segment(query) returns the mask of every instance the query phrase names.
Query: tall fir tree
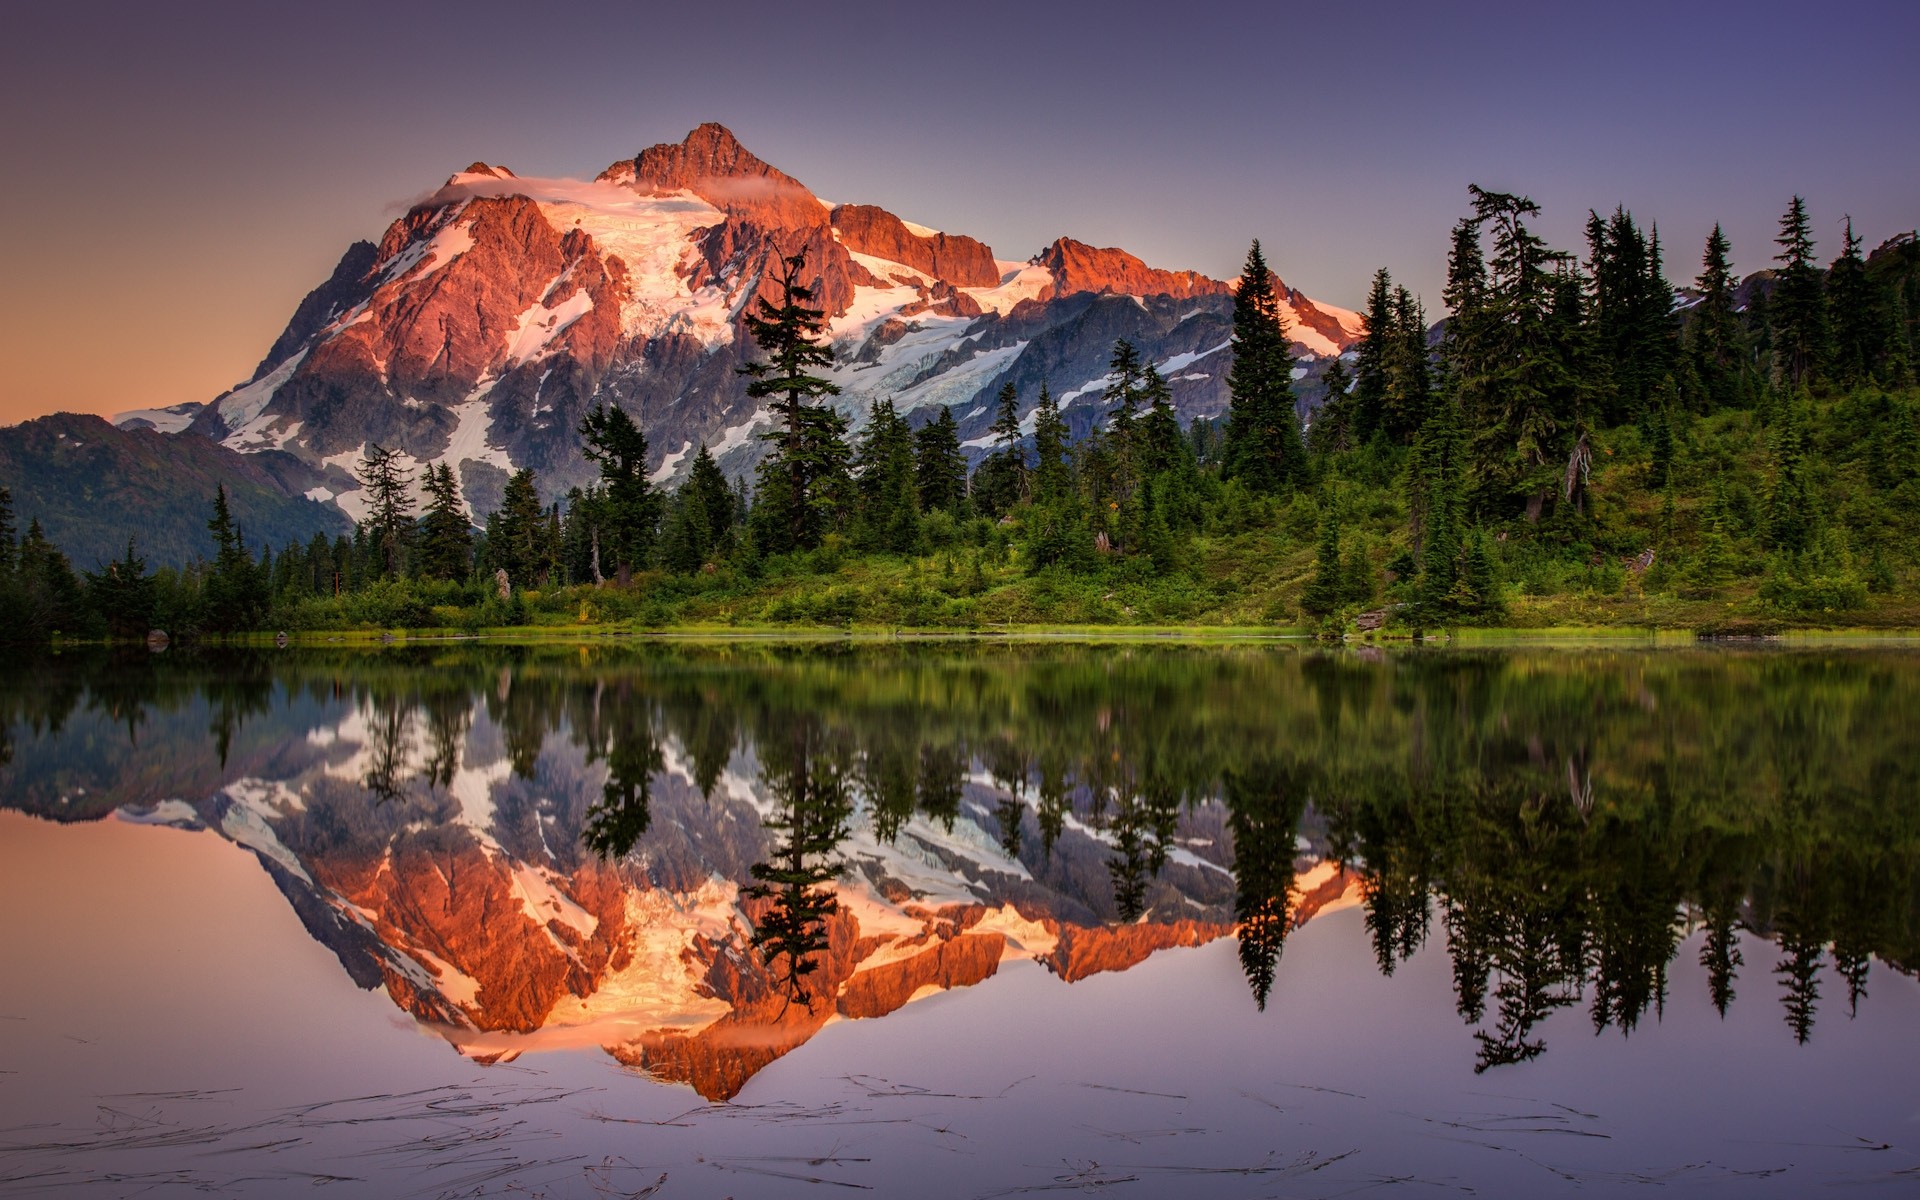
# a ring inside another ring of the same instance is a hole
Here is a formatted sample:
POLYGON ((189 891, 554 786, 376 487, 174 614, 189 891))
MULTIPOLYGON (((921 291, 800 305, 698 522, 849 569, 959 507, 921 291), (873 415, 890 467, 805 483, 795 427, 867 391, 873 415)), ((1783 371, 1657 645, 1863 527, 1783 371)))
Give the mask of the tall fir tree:
POLYGON ((157 598, 156 579, 146 572, 146 562, 137 556, 134 541, 130 538, 122 559, 104 565, 98 573, 86 573, 89 598, 113 638, 128 640, 140 638, 152 627, 157 598))
POLYGON ((414 501, 411 491, 412 478, 400 462, 401 452, 369 441, 356 471, 366 493, 368 514, 363 523, 376 550, 379 574, 384 578, 397 578, 405 573, 414 527, 413 516, 414 501))
POLYGON ((1274 279, 1256 239, 1252 244, 1235 294, 1232 341, 1233 361, 1228 378, 1230 396, 1224 466, 1226 474, 1258 493, 1271 493, 1302 479, 1305 470, 1305 458, 1292 385, 1294 361, 1285 318, 1273 287, 1274 279))
POLYGON ((1811 222, 1803 199, 1796 194, 1780 221, 1780 233, 1775 240, 1781 251, 1774 258, 1782 264, 1768 305, 1776 379, 1792 388, 1813 381, 1825 368, 1831 349, 1827 299, 1823 277, 1814 259, 1815 244, 1811 235, 1811 222))
POLYGON ((746 391, 751 399, 776 398, 773 408, 783 428, 761 436, 775 447, 759 468, 760 487, 756 503, 768 512, 757 533, 767 548, 780 551, 807 549, 817 545, 825 532, 837 524, 843 507, 850 454, 845 439, 846 419, 829 407, 816 406, 814 402, 840 393, 838 386, 812 371, 833 365, 832 348, 818 341, 826 328, 825 311, 813 305, 814 289, 801 283, 805 252, 780 259, 780 303, 759 297, 756 311, 745 318, 748 329, 765 358, 739 369, 752 378, 746 391))
POLYGON ((472 527, 450 464, 443 462, 428 468, 422 485, 429 502, 419 524, 419 570, 429 578, 453 581, 465 579, 471 570, 472 550, 472 527))
POLYGON ((1043 380, 1035 411, 1034 446, 1035 450, 1034 489, 1036 499, 1042 501, 1056 500, 1065 496, 1071 486, 1071 470, 1068 460, 1068 428, 1050 391, 1043 380))
POLYGON ((1392 280, 1386 268, 1381 267, 1373 275, 1364 316, 1364 331, 1356 346, 1355 377, 1352 391, 1353 405, 1352 435, 1355 443, 1365 443, 1376 432, 1384 429, 1390 366, 1395 344, 1394 296, 1392 280))
POLYGON ((599 528, 592 531, 598 540, 599 560, 611 568, 628 574, 645 566, 650 561, 658 518, 658 499, 646 474, 648 446, 644 433, 621 407, 598 405, 583 418, 579 428, 585 458, 598 465, 601 497, 599 528))
POLYGON ((1717 222, 1708 238, 1702 256, 1702 269, 1694 284, 1700 298, 1691 310, 1688 328, 1688 344, 1704 393, 1697 407, 1708 411, 1738 406, 1744 401, 1741 379, 1749 360, 1734 295, 1737 282, 1730 264, 1730 243, 1717 222))
POLYGON ((1855 234, 1850 215, 1846 218, 1842 253, 1829 267, 1826 283, 1832 321, 1833 371, 1835 382, 1846 387, 1857 386, 1871 378, 1882 357, 1884 337, 1887 325, 1877 284, 1868 276, 1861 252, 1861 239, 1855 234))
POLYGON ((914 433, 914 452, 917 489, 922 508, 927 511, 945 511, 957 514, 962 510, 967 498, 967 467, 950 407, 942 406, 937 417, 923 425, 914 433))
POLYGON ((916 475, 914 435, 889 398, 875 403, 856 455, 857 485, 860 497, 860 540, 869 548, 897 554, 914 554, 921 548, 920 504, 916 475))

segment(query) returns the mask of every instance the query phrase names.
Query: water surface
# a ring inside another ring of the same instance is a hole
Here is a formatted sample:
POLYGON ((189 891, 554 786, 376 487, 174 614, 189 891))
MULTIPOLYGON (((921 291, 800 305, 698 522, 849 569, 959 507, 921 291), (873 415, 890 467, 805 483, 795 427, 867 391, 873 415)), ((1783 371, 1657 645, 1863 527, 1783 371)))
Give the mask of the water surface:
POLYGON ((1836 1183, 1892 1191, 1914 1183, 1920 1038, 1920 814, 1915 807, 1920 655, 1896 649, 1335 651, 1283 646, 735 645, 465 647, 57 658, 0 684, 0 880, 7 910, 0 1017, 0 1183, 28 1192, 307 1191, 317 1181, 393 1194, 785 1195, 867 1188, 971 1197, 1066 1189, 1145 1195, 1334 1195, 1367 1188, 1530 1195, 1671 1188, 1785 1196, 1836 1183))

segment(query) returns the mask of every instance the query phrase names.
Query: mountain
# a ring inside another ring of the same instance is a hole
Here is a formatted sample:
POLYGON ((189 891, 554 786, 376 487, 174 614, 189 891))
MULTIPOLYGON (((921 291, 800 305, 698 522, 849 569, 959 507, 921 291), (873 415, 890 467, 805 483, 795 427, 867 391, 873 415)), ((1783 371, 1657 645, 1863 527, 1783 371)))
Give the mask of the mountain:
POLYGON ((0 482, 10 490, 19 526, 37 518, 50 539, 82 570, 120 556, 131 538, 150 565, 177 564, 212 553, 206 524, 217 487, 225 486, 233 513, 250 545, 308 540, 316 531, 333 535, 351 530, 315 469, 285 452, 242 453, 203 438, 168 435, 143 422, 121 429, 96 416, 61 413, 0 429, 0 482))
MULTIPOLYGON (((831 205, 745 148, 724 126, 705 124, 679 143, 655 145, 587 180, 528 178, 476 161, 410 209, 378 241, 349 246, 332 275, 303 300, 251 378, 203 406, 126 413, 120 420, 216 442, 243 455, 281 451, 315 470, 349 517, 365 512, 351 469, 369 440, 403 450, 411 463, 451 462, 475 511, 495 508, 509 470, 532 466, 550 496, 591 477, 575 431, 583 415, 602 402, 627 409, 649 436, 656 479, 670 480, 705 442, 731 475, 747 471, 761 454, 767 411, 748 397, 737 368, 755 355, 741 317, 755 297, 774 294, 770 262, 804 251, 808 285, 830 315, 841 406, 858 427, 874 402, 889 395, 913 420, 951 404, 971 453, 985 453, 991 394, 1011 379, 1029 416, 1043 380, 1061 398, 1076 433, 1098 421, 1105 366, 1114 339, 1128 337, 1166 374, 1185 418, 1223 412, 1233 285, 1191 272, 1154 269, 1122 250, 1097 248, 1063 237, 1026 261, 1001 260, 978 239, 917 226, 870 204, 831 205)), ((1361 318, 1280 286, 1307 374, 1355 341, 1361 318)))

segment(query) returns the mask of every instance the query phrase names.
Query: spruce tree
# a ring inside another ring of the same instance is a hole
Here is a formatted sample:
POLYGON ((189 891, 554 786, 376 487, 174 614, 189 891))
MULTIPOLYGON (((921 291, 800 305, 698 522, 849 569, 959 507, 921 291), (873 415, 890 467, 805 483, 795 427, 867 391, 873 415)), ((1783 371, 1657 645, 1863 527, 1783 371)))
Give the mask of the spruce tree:
POLYGON ((860 539, 869 548, 897 554, 914 554, 922 547, 913 435, 904 419, 897 414, 891 398, 876 402, 856 455, 857 486, 860 496, 860 539))
POLYGON ((1324 617, 1337 611, 1341 604, 1342 587, 1339 530, 1332 503, 1328 502, 1323 518, 1313 570, 1300 601, 1301 610, 1312 616, 1324 617))
POLYGON ((621 407, 600 405, 584 416, 579 428, 585 458, 598 465, 601 497, 600 514, 603 533, 599 540, 600 561, 608 567, 630 573, 645 566, 651 555, 658 516, 658 501, 645 471, 649 445, 642 431, 621 407))
POLYGON ((157 598, 155 578, 146 572, 144 560, 137 556, 134 541, 129 539, 124 557, 105 565, 99 573, 86 573, 90 601, 105 624, 110 637, 129 640, 143 637, 151 627, 157 598))
POLYGON ((1355 378, 1352 391, 1353 403, 1352 435, 1355 443, 1364 443, 1386 426, 1385 416, 1389 383, 1389 365, 1395 351, 1394 293, 1391 277, 1383 266, 1374 273, 1364 316, 1364 332, 1356 347, 1355 378))
POLYGON ((379 572, 383 578, 396 578, 404 573, 414 525, 412 515, 414 504, 410 489, 412 478, 400 463, 402 452, 369 442, 365 449, 357 474, 367 494, 368 513, 363 523, 377 554, 379 572))
POLYGON ((504 491, 501 508, 489 518, 487 542, 488 566, 507 571, 511 587, 522 589, 543 586, 548 573, 547 514, 539 499, 534 470, 524 467, 510 477, 504 491))
POLYGON ((966 460, 959 441, 957 428, 950 407, 942 406, 938 416, 921 427, 914 435, 914 449, 916 480, 920 505, 927 511, 942 510, 957 514, 963 509, 967 493, 967 475, 966 460))
POLYGON ((735 507, 732 494, 725 477, 704 441, 697 452, 682 491, 697 498, 705 519, 703 553, 709 559, 723 553, 731 543, 735 522, 735 507))
POLYGON ((993 515, 1004 514, 1031 495, 1031 484, 1018 409, 1018 397, 1014 384, 1010 380, 1000 388, 996 398, 996 417, 988 431, 997 445, 994 453, 976 474, 974 485, 975 501, 993 515))
POLYGON ((1068 461, 1068 428, 1047 386, 1043 380, 1035 412, 1034 445, 1035 449, 1034 488, 1036 499, 1040 501, 1056 500, 1065 496, 1071 487, 1071 471, 1068 461))
POLYGON ((1861 240, 1854 232, 1850 216, 1846 218, 1842 255, 1829 268, 1826 284, 1832 318, 1833 370, 1836 382, 1852 388, 1866 381, 1881 360, 1886 321, 1881 311, 1879 289, 1867 273, 1861 250, 1861 240))
POLYGON ((1781 251, 1774 258, 1782 264, 1769 305, 1776 377, 1791 387, 1811 382, 1825 367, 1830 351, 1829 322, 1824 282, 1815 261, 1811 225, 1803 199, 1796 194, 1780 221, 1781 232, 1775 240, 1781 251))
POLYGON ((746 391, 751 399, 776 398, 773 408, 783 428, 761 436, 775 447, 761 465, 758 503, 769 510, 762 532, 770 548, 784 551, 812 548, 840 518, 835 507, 843 502, 849 455, 845 440, 846 420, 829 407, 816 407, 812 402, 840 393, 837 384, 810 372, 834 363, 831 347, 819 342, 828 321, 823 310, 812 305, 814 290, 801 284, 804 252, 780 259, 780 303, 761 297, 745 324, 765 358, 738 369, 752 378, 746 391))
POLYGON ((1710 410, 1732 407, 1741 401, 1739 378, 1746 362, 1745 340, 1733 296, 1737 282, 1730 263, 1730 245, 1717 222, 1703 250, 1702 269, 1694 284, 1701 297, 1692 310, 1687 339, 1705 392, 1702 409, 1710 410))
POLYGON ((419 526, 419 569, 428 578, 450 581, 464 580, 470 572, 472 556, 472 527, 450 464, 443 462, 428 468, 422 484, 429 500, 419 526))
POLYGON ((1294 361, 1285 321, 1259 241, 1253 241, 1234 298, 1232 348, 1234 357, 1228 380, 1230 394, 1224 472, 1258 493, 1271 493, 1299 480, 1304 473, 1304 453, 1292 385, 1294 361))
POLYGON ((213 514, 207 524, 215 544, 215 557, 204 583, 208 625, 216 632, 235 632, 257 628, 266 615, 268 600, 267 581, 245 546, 243 532, 232 517, 224 485, 217 485, 213 514))
POLYGON ((1403 443, 1411 439, 1425 422, 1431 400, 1431 380, 1425 314, 1418 300, 1406 287, 1396 287, 1392 303, 1386 362, 1387 385, 1383 401, 1382 426, 1394 440, 1403 443))
POLYGON ((1351 391, 1353 382, 1346 369, 1342 358, 1336 355, 1328 363, 1320 378, 1325 394, 1319 411, 1312 423, 1310 431, 1311 449, 1317 454, 1332 454, 1350 449, 1358 443, 1356 403, 1351 391))

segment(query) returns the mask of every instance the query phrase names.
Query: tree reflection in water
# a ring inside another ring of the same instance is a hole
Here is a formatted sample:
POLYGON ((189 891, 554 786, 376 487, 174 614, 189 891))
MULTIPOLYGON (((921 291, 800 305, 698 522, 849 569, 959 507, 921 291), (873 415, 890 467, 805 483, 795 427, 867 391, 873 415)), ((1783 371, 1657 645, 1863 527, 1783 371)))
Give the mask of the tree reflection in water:
POLYGON ((362 784, 368 805, 414 805, 392 819, 441 819, 421 794, 453 789, 482 713, 513 777, 537 781, 559 739, 605 775, 541 811, 556 835, 616 861, 652 844, 657 781, 672 762, 708 798, 731 773, 756 796, 765 830, 742 883, 754 951, 792 999, 809 1005, 853 831, 890 844, 917 828, 929 846, 975 827, 1005 868, 1074 901, 1077 921, 1172 923, 1196 915, 1234 925, 1253 1003, 1269 1004, 1308 866, 1336 863, 1357 891, 1374 959, 1386 975, 1437 939, 1451 961, 1455 1006, 1477 1040, 1479 1070, 1541 1055, 1548 1015, 1582 1005, 1595 1030, 1627 1034, 1664 1012, 1682 939, 1696 933, 1708 1001, 1724 1016, 1762 944, 1790 1035, 1809 1040, 1821 1015, 1823 968, 1834 967, 1851 1014, 1867 999, 1874 961, 1908 972, 1920 961, 1920 760, 1906 724, 1920 703, 1920 657, 1899 652, 1420 652, 1382 656, 1294 650, 967 646, 808 651, 766 646, 593 649, 480 648, 166 655, 155 659, 64 655, 0 687, 0 769, 7 805, 70 820, 269 772, 303 737, 300 713, 347 703, 368 732, 362 784))

